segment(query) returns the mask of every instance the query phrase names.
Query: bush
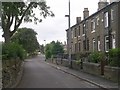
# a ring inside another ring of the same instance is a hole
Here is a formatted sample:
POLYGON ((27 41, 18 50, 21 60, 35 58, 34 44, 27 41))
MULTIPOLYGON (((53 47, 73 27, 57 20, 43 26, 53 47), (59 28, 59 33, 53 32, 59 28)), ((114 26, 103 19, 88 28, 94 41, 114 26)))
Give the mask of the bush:
POLYGON ((26 53, 24 49, 23 50, 22 46, 16 43, 12 42, 8 43, 6 44, 5 42, 3 45, 2 52, 3 56, 2 54, 3 61, 5 59, 13 59, 20 58, 22 60, 26 57, 26 53))
POLYGON ((80 65, 82 61, 81 60, 77 60, 75 61, 77 65, 80 65))
POLYGON ((79 60, 83 58, 87 58, 89 56, 90 52, 81 52, 83 53, 79 52, 81 53, 76 53, 76 60, 79 60))
POLYGON ((113 49, 109 50, 109 54, 108 52, 109 56, 109 61, 110 59, 109 65, 112 66, 116 66, 120 67, 120 59, 119 61, 120 57, 120 48, 115 48, 117 49, 113 49))
POLYGON ((94 63, 96 63, 100 62, 100 61, 103 57, 103 53, 101 52, 94 52, 90 54, 89 57, 90 61, 94 63))
POLYGON ((47 59, 51 58, 52 55, 50 51, 48 49, 48 52, 47 50, 45 54, 46 58, 47 59))

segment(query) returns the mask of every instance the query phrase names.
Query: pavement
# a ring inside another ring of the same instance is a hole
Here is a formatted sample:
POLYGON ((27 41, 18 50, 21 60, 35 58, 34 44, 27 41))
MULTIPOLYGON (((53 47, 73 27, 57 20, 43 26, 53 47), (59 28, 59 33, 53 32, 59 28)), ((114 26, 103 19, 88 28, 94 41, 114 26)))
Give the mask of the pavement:
POLYGON ((64 72, 74 76, 78 78, 86 81, 99 87, 107 90, 111 90, 115 89, 116 90, 120 90, 120 87, 118 87, 118 83, 113 82, 104 78, 98 76, 92 75, 82 71, 78 71, 73 69, 68 68, 70 67, 66 67, 59 65, 58 65, 51 63, 45 62, 55 68, 60 70, 64 72))

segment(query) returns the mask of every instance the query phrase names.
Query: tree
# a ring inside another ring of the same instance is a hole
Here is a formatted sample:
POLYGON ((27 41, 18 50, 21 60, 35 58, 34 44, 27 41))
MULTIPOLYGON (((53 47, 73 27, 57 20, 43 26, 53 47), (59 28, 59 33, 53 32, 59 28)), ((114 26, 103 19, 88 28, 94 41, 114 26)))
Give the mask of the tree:
POLYGON ((47 58, 51 58, 51 56, 55 56, 61 54, 65 53, 64 52, 64 51, 63 47, 59 41, 55 42, 56 41, 52 41, 49 45, 48 43, 45 48, 47 48, 45 50, 46 56, 47 58))
POLYGON ((16 33, 12 36, 11 40, 14 42, 16 42, 23 46, 23 47, 26 51, 27 53, 31 54, 37 50, 41 49, 40 48, 39 46, 40 46, 37 40, 36 34, 37 36, 37 34, 33 29, 29 28, 21 28, 19 29, 18 29, 16 33))
POLYGON ((8 42, 10 43, 3 43, 2 48, 2 59, 5 60, 13 60, 11 59, 17 60, 19 57, 20 60, 24 60, 26 56, 26 53, 22 46, 17 43, 13 42, 8 42))
POLYGON ((45 51, 43 43, 41 46, 40 44, 40 52, 43 54, 45 51))
POLYGON ((51 44, 47 44, 45 47, 45 53, 46 59, 51 58, 51 44))
POLYGON ((38 9, 37 13, 41 14, 39 15, 45 18, 48 16, 54 16, 53 12, 51 11, 50 10, 50 6, 49 8, 46 4, 46 1, 42 0, 39 0, 39 2, 28 2, 26 3, 21 0, 21 2, 2 2, 2 23, 3 33, 4 31, 3 37, 5 38, 5 42, 9 42, 12 35, 16 32, 20 25, 21 25, 22 21, 29 22, 35 21, 34 22, 36 25, 37 23, 42 21, 43 20, 39 18, 41 17, 37 17, 35 11, 35 9, 38 9), (12 24, 14 27, 14 28, 12 31, 11 28, 12 24))
POLYGON ((55 42, 52 42, 51 45, 52 45, 51 50, 52 55, 56 55, 64 53, 63 47, 59 41, 55 42))

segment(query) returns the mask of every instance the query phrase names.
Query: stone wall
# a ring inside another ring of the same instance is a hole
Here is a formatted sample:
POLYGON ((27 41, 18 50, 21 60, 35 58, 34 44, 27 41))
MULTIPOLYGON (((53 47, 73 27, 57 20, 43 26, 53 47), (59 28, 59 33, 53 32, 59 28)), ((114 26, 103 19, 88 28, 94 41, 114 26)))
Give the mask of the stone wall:
MULTIPOLYGON (((120 80, 120 68, 117 67, 110 67, 110 66, 106 66, 104 67, 104 76, 105 76, 105 78, 106 78, 115 82, 118 82, 118 80, 120 80)), ((119 82, 120 82, 120 81, 119 82)))
MULTIPOLYGON (((24 63, 23 62, 19 60, 18 61, 16 60, 18 62, 19 61, 20 62, 16 64, 18 65, 14 66, 16 65, 10 66, 11 65, 12 65, 10 60, 6 60, 6 62, 5 60, 3 64, 2 75, 2 87, 5 88, 12 88, 10 87, 15 88, 20 81, 22 77, 23 71, 23 67, 24 63)), ((12 59, 12 64, 14 62, 12 59)))
POLYGON ((83 70, 88 73, 96 75, 101 75, 100 64, 87 62, 83 62, 83 70))
MULTIPOLYGON (((73 62, 72 60, 72 68, 77 70, 81 70, 87 73, 93 74, 94 75, 101 76, 101 68, 100 64, 97 63, 83 62, 81 66, 81 63, 77 64, 79 63, 76 63, 75 59, 73 62)), ((115 67, 105 66, 104 69, 104 78, 108 79, 115 82, 118 82, 118 79, 120 80, 120 76, 119 79, 118 77, 120 74, 120 68, 115 67)), ((58 60, 55 59, 51 60, 47 60, 47 61, 55 64, 64 66, 68 67, 69 65, 69 61, 66 59, 58 60)))
POLYGON ((69 61, 66 59, 62 59, 62 61, 61 65, 68 67, 69 65, 69 61))
POLYGON ((77 64, 76 61, 72 61, 72 65, 73 69, 80 70, 81 69, 80 64, 77 64))

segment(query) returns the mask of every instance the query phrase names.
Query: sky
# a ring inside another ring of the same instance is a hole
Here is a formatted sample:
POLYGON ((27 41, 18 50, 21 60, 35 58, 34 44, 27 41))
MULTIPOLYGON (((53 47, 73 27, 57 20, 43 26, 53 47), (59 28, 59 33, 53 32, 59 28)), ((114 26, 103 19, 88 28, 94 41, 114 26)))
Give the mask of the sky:
MULTIPOLYGON (((40 44, 41 46, 41 44, 45 44, 49 43, 54 40, 54 41, 58 41, 57 40, 64 43, 65 40, 66 42, 66 31, 65 31, 68 27, 68 18, 64 16, 68 14, 68 2, 69 0, 46 0, 47 4, 47 5, 51 7, 51 9, 55 15, 55 17, 48 17, 45 19, 40 23, 36 25, 33 23, 22 23, 20 27, 21 29, 21 27, 25 27, 34 29, 37 33, 37 37, 38 41, 40 44)), ((71 21, 71 26, 75 25, 76 23, 76 17, 82 17, 83 19, 83 12, 84 8, 88 8, 89 9, 89 13, 90 15, 96 12, 98 8, 98 4, 99 0, 70 0, 71 3, 71 18, 70 23, 71 21)), ((0 41, 4 41, 4 40, 1 35, 2 35, 2 30, 0 30, 0 41)))

